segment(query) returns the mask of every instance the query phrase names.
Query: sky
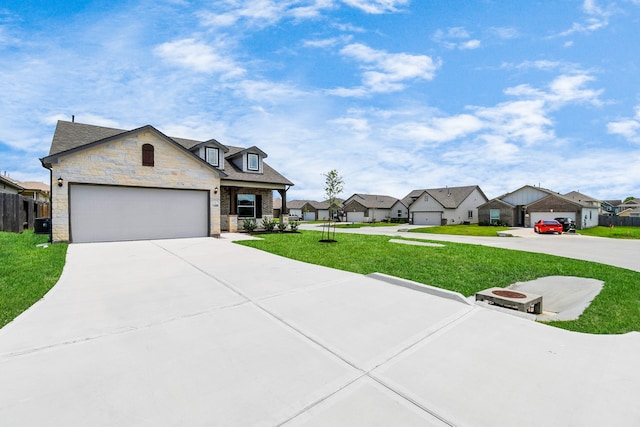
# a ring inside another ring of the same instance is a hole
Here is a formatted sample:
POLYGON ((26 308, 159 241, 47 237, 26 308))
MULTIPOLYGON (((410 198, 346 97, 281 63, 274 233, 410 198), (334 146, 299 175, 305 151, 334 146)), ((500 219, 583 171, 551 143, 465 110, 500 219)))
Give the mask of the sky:
POLYGON ((336 169, 344 181, 343 199, 357 192, 402 197, 415 189, 478 185, 490 199, 527 185, 541 186, 563 194, 575 190, 599 199, 623 199, 640 193, 640 0, 544 0, 536 1, 490 0, 112 0, 108 1, 4 0, 0 4, 0 171, 17 180, 49 182, 49 173, 38 160, 47 155, 58 119, 125 129, 151 125, 167 135, 200 140, 215 139, 226 145, 248 147, 255 145, 268 154, 266 162, 295 183, 286 198, 324 200, 324 174, 336 169))

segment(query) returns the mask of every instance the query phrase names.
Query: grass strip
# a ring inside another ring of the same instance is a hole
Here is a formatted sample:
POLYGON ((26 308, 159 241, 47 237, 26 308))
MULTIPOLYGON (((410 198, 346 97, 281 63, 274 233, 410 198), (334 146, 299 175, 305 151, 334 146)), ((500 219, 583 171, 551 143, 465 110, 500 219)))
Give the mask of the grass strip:
POLYGON ((7 324, 45 295, 59 279, 65 262, 67 248, 68 244, 58 243, 41 249, 35 245, 48 242, 48 235, 37 235, 30 231, 26 231, 21 234, 0 232, 0 328, 7 324))
POLYGON ((297 260, 362 274, 379 272, 454 291, 470 296, 481 290, 496 286, 505 287, 513 283, 554 275, 594 278, 605 282, 603 289, 599 295, 578 319, 573 321, 549 322, 551 325, 570 330, 598 334, 617 334, 640 330, 640 272, 591 262, 548 255, 468 244, 444 243, 446 247, 433 247, 392 244, 389 236, 350 234, 339 234, 337 243, 320 243, 321 232, 304 231, 299 234, 271 234, 261 236, 264 240, 244 241, 237 243, 297 260))

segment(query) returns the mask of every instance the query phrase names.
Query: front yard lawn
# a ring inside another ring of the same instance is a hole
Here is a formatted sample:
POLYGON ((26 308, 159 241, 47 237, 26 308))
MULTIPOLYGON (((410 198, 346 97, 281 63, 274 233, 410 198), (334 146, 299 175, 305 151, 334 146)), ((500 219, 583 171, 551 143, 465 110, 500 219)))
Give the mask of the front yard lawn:
POLYGON ((0 232, 0 329, 44 296, 58 280, 64 266, 67 248, 67 244, 61 244, 50 245, 46 248, 35 247, 39 244, 48 242, 48 235, 36 235, 30 231, 20 234, 0 232))
POLYGON ((614 334, 640 330, 640 272, 596 263, 548 255, 466 244, 444 243, 445 247, 418 246, 389 243, 389 236, 350 234, 339 234, 337 243, 319 243, 321 233, 313 231, 304 231, 299 234, 274 234, 261 236, 264 240, 243 241, 238 243, 297 260, 363 274, 379 272, 454 291, 470 296, 481 290, 496 286, 505 287, 515 282, 532 280, 540 277, 556 275, 575 276, 603 280, 605 284, 600 294, 576 321, 550 322, 553 326, 576 331, 601 334, 614 334))
POLYGON ((497 237, 497 232, 506 231, 511 229, 510 227, 494 226, 480 226, 477 224, 473 224, 469 225, 452 225, 428 227, 418 228, 409 230, 410 232, 423 233, 457 235, 474 236, 488 236, 497 237))
POLYGON ((626 239, 640 239, 640 227, 617 226, 612 228, 604 226, 598 226, 592 228, 579 230, 578 233, 582 235, 613 238, 626 239))

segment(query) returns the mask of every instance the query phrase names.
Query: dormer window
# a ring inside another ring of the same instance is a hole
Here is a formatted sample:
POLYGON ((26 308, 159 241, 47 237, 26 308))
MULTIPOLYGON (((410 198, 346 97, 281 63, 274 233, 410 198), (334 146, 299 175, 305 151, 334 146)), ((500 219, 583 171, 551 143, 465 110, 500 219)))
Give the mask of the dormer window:
POLYGON ((219 150, 218 148, 210 147, 206 147, 205 150, 205 160, 210 164, 217 167, 219 166, 219 150))
POLYGON ((259 171, 259 158, 258 154, 249 153, 248 155, 247 153, 247 166, 248 170, 253 171, 259 171))
POLYGON ((154 146, 150 144, 146 143, 148 144, 143 144, 142 149, 142 165, 145 166, 154 166, 154 146))

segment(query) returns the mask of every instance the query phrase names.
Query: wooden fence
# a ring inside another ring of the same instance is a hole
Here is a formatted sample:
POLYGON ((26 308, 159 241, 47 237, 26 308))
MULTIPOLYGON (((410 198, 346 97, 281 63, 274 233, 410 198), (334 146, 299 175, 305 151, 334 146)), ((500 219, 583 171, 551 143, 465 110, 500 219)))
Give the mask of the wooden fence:
POLYGON ((35 218, 46 217, 49 215, 49 204, 37 203, 31 198, 22 196, 18 194, 0 193, 0 231, 19 233, 26 229, 34 229, 35 218))
POLYGON ((632 217, 612 216, 608 216, 600 215, 598 219, 598 225, 603 226, 607 226, 607 227, 612 225, 617 226, 627 226, 640 227, 640 217, 632 217))

